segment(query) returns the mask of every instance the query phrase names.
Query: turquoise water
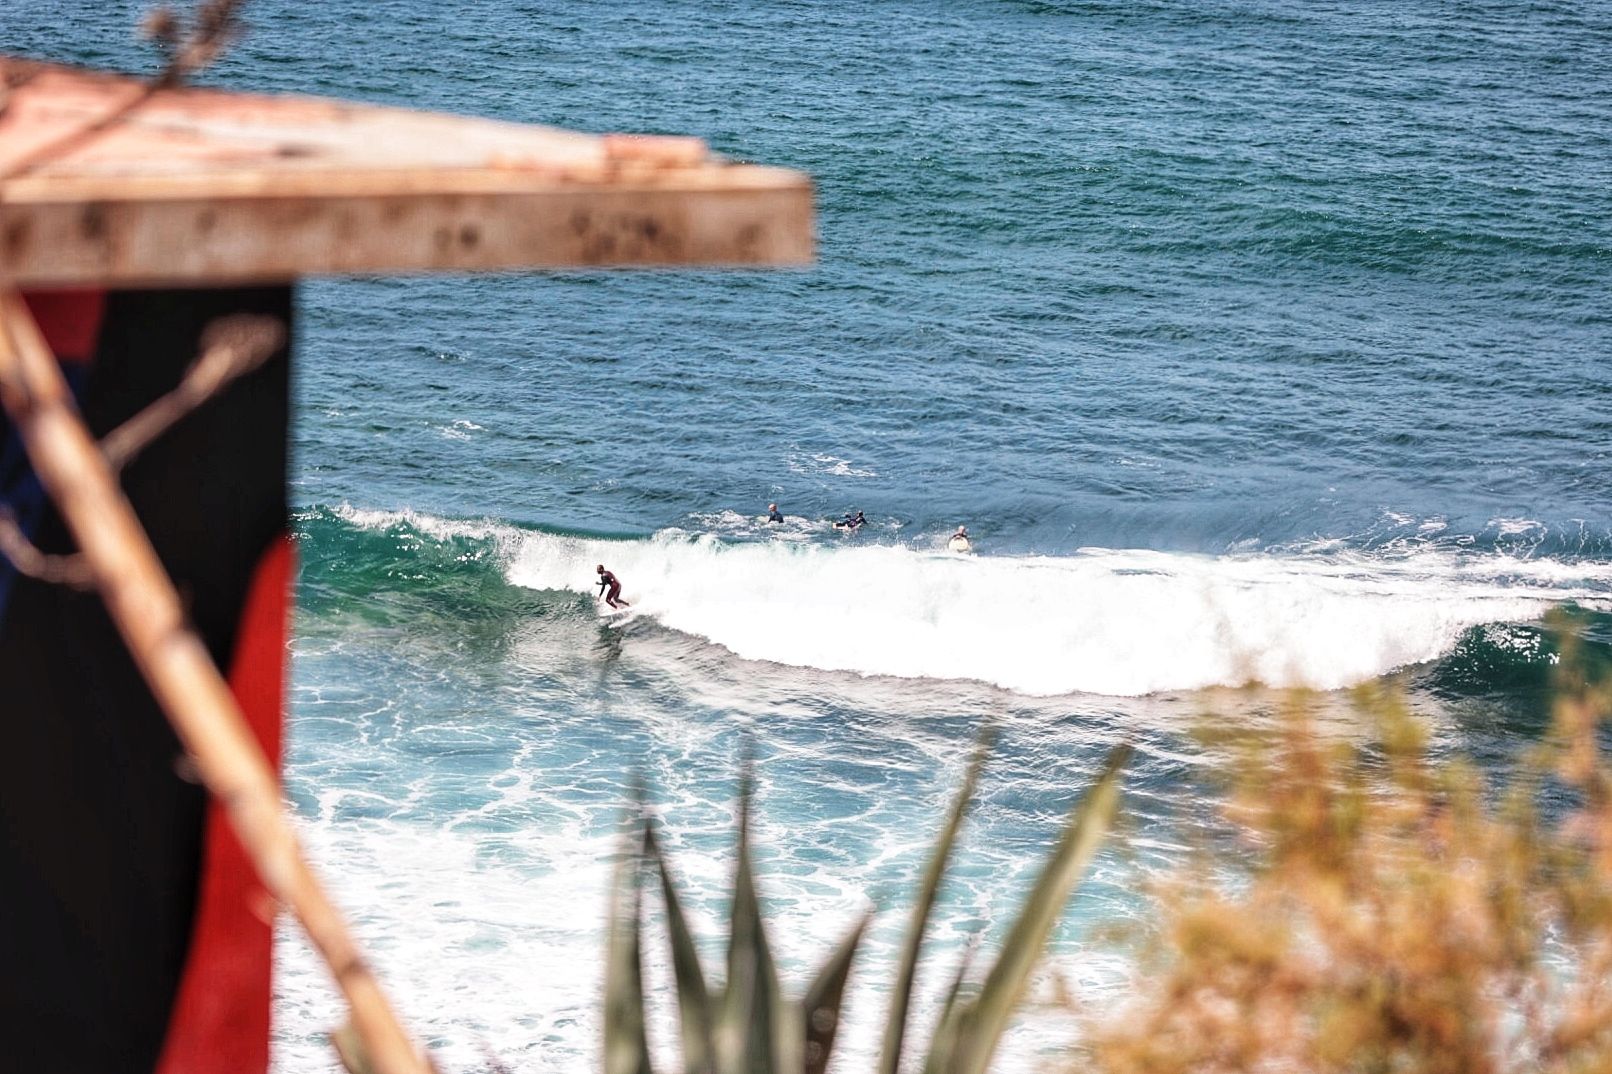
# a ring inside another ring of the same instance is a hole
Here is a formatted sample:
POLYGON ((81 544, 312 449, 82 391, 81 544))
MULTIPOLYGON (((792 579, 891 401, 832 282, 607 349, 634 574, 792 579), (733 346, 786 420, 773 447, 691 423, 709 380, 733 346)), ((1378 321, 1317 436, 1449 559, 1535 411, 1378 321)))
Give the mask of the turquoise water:
MULTIPOLYGON (((940 927, 940 961, 1010 911, 1061 813, 1115 741, 1138 744, 1127 803, 1129 852, 1106 855, 1057 940, 1055 964, 1098 998, 1120 990, 1126 962, 1091 929, 1140 912, 1139 886, 1214 827, 1188 730, 1210 703, 1232 720, 1258 717, 1268 698, 1201 691, 1247 680, 1337 688, 1395 673, 1438 729, 1440 744, 1499 763, 1540 726, 1535 707, 1554 655, 1537 618, 1557 601, 1588 607, 1597 645, 1612 643, 1612 5, 1483 3, 445 4, 256 2, 253 32, 210 77, 237 87, 324 93, 577 127, 700 134, 725 154, 807 169, 819 183, 821 263, 810 271, 322 281, 303 286, 294 485, 303 560, 287 787, 310 840, 414 1023, 455 1071, 485 1069, 485 1048, 524 1070, 573 1070, 594 1060, 600 912, 611 826, 636 771, 655 785, 702 920, 721 918, 733 766, 747 733, 758 751, 761 844, 787 969, 794 974, 870 901, 884 908, 872 948, 888 957, 906 889, 983 718, 1004 732, 940 927), (601 624, 588 597, 596 561, 620 573, 637 616, 601 624), (972 560, 940 551, 959 522, 977 539, 972 560), (857 508, 871 525, 847 538, 823 520, 857 508), (791 517, 777 529, 756 521, 772 500, 791 517)), ((128 33, 138 5, 12 1, 0 15, 0 47, 56 58, 149 67, 128 33)), ((276 1035, 281 1070, 319 1069, 335 1006, 319 969, 289 932, 283 944, 276 1035)), ((885 982, 871 963, 856 983, 845 1070, 866 1064, 885 982)), ((1006 1066, 1023 1070, 1070 1027, 1043 1014, 1018 1031, 1006 1066)))

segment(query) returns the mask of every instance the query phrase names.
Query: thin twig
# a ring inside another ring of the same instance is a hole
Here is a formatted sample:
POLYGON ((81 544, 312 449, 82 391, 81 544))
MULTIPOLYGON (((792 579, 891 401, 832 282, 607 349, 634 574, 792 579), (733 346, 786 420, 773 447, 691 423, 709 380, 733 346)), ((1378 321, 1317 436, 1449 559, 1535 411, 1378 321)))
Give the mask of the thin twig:
POLYGON ((79 589, 93 589, 94 583, 88 565, 80 554, 56 555, 45 553, 32 543, 22 529, 10 507, 0 504, 0 556, 7 560, 19 574, 42 582, 65 585, 79 589))
POLYGON ((38 70, 28 69, 20 71, 0 57, 0 118, 9 106, 12 94, 36 76, 38 70))
POLYGON ((287 333, 279 320, 267 316, 239 314, 212 321, 201 337, 201 353, 177 386, 106 435, 100 445, 110 467, 116 472, 176 423, 208 401, 236 379, 256 369, 283 345, 287 333))
POLYGON ((123 119, 147 100, 158 88, 153 84, 145 84, 107 113, 67 133, 53 141, 46 142, 12 162, 0 175, 0 182, 26 174, 44 164, 86 144, 107 129, 123 119))
POLYGON ((206 0, 197 7, 193 28, 188 36, 181 39, 178 18, 166 7, 155 8, 144 24, 144 29, 168 54, 167 62, 159 73, 106 113, 52 141, 48 141, 14 161, 0 173, 0 182, 26 174, 49 162, 82 147, 127 117, 160 90, 177 87, 187 78, 213 61, 240 31, 239 9, 243 0, 206 0))
MULTIPOLYGON (((177 387, 148 406, 107 435, 100 444, 111 470, 118 471, 171 427, 221 392, 229 383, 256 369, 283 345, 286 336, 283 324, 273 317, 240 314, 217 319, 206 328, 201 338, 202 351, 177 387)), ((0 505, 0 554, 22 575, 44 582, 82 589, 93 589, 93 578, 82 555, 47 555, 29 540, 9 506, 0 505)))
POLYGON ((205 0, 197 5, 190 34, 182 37, 180 19, 169 7, 155 7, 142 22, 142 31, 168 53, 168 61, 163 70, 151 81, 152 88, 171 88, 179 85, 193 73, 209 65, 240 32, 239 12, 243 0, 205 0))

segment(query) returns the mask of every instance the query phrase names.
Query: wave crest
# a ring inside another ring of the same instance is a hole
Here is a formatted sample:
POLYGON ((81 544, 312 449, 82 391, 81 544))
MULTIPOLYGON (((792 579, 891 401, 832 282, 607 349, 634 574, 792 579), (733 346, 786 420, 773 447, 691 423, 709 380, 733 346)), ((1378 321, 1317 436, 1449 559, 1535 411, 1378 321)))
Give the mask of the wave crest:
POLYGON ((1469 628, 1488 623, 1532 620, 1562 600, 1606 604, 1612 567, 1487 556, 1470 560, 1434 553, 1389 560, 1368 557, 1288 558, 1261 555, 1216 557, 1091 548, 1069 556, 957 557, 894 546, 722 541, 670 531, 640 540, 607 540, 526 532, 507 559, 507 581, 534 590, 591 593, 596 562, 618 573, 636 610, 675 630, 701 636, 747 659, 871 675, 977 680, 1034 696, 1087 693, 1124 696, 1249 683, 1333 690, 1447 654, 1469 628))

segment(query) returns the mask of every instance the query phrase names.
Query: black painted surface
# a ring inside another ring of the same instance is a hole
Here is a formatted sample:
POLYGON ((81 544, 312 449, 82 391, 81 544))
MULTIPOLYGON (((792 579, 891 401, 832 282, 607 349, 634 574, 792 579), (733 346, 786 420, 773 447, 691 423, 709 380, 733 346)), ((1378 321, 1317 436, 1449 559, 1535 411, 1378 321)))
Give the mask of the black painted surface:
MULTIPOLYGON (((179 744, 148 691, 97 596, 20 579, 0 625, 0 1018, 0 1034, 11 1056, 31 1069, 62 1071, 150 1070, 157 1059, 186 952, 194 909, 205 799, 202 789, 182 777, 179 744)), ((123 484, 216 661, 227 668, 241 605, 259 557, 287 524, 285 489, 289 362, 284 351, 168 432, 127 468, 123 484)), ((292 290, 270 289, 123 292, 111 295, 82 407, 92 429, 100 436, 175 385, 196 354, 198 336, 214 318, 233 312, 269 313, 291 323, 292 290)), ((60 520, 51 512, 35 538, 49 552, 72 549, 60 520)))

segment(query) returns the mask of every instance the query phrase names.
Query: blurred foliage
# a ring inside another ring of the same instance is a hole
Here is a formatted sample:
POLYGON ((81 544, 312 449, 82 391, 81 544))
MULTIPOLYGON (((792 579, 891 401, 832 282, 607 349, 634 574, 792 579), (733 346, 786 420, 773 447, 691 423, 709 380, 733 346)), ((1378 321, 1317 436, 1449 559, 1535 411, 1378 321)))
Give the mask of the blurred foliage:
MULTIPOLYGON (((653 871, 664 903, 679 1018, 683 1070, 689 1074, 821 1074, 828 1065, 839 1024, 841 1000, 868 918, 859 919, 813 974, 801 1000, 786 999, 774 961, 754 877, 750 837, 750 778, 741 782, 735 878, 728 929, 725 984, 713 990, 701 964, 668 861, 647 811, 641 808, 631 817, 612 889, 605 992, 604 1059, 605 1074, 651 1074, 642 968, 642 898, 645 874, 653 871)), ((942 999, 940 1018, 920 1060, 925 1074, 979 1074, 986 1069, 1051 932, 1115 815, 1120 771, 1129 751, 1114 752, 1097 784, 1073 807, 1061 836, 1004 939, 998 955, 976 985, 960 970, 942 999)), ((879 1070, 894 1073, 902 1058, 912 986, 927 924, 987 751, 983 739, 920 880, 897 966, 879 1070)))
POLYGON ((1358 690, 1354 709, 1373 733, 1368 743, 1343 739, 1319 725, 1316 699, 1294 695, 1274 730, 1219 731, 1207 742, 1211 753, 1226 758, 1225 818, 1240 840, 1236 863, 1210 854, 1160 885, 1151 950, 1144 955, 1131 996, 1115 1010, 1089 1016, 1078 1070, 1122 1074, 1214 1074, 1255 1071, 1422 1074, 1574 1074, 1612 1070, 1612 779, 1602 747, 1603 722, 1612 707, 1612 675, 1587 663, 1570 618, 1551 622, 1561 639, 1549 735, 1524 749, 1510 777, 1493 786, 1467 761, 1434 757, 1427 727, 1394 691, 1380 686, 1358 690))

